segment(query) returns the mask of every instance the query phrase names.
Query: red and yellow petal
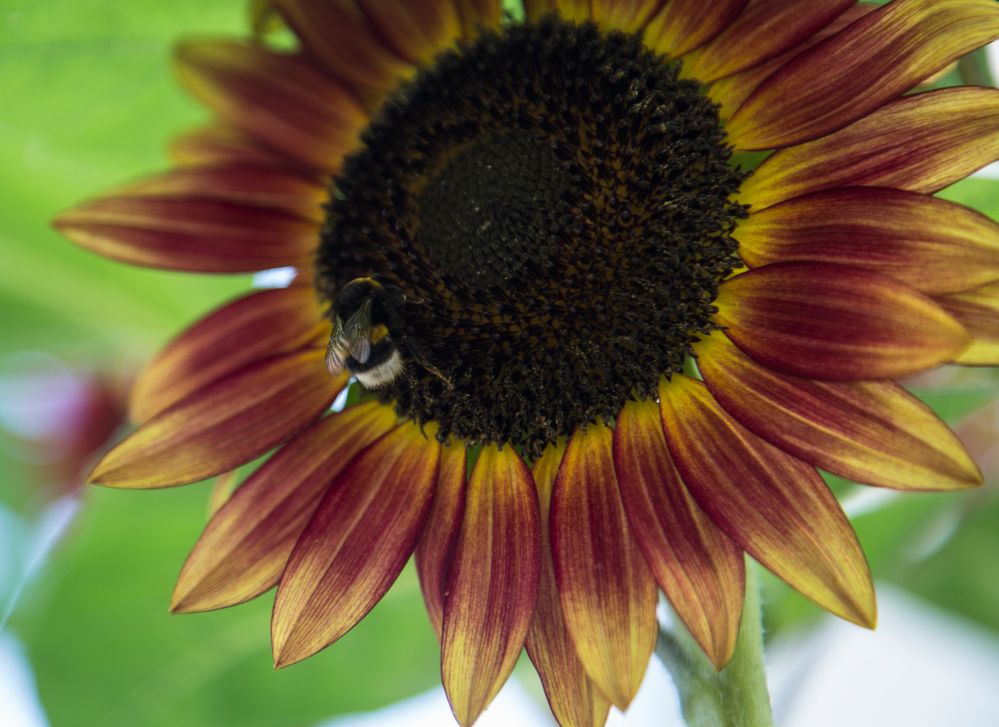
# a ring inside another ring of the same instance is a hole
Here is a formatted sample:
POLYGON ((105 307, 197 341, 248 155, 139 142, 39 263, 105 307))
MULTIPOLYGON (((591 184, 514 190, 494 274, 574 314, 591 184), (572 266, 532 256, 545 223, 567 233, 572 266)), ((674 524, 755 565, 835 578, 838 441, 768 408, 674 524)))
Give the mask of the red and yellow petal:
POLYGON ((456 3, 440 0, 363 0, 359 3, 363 8, 364 14, 371 23, 380 40, 397 55, 416 65, 428 63, 441 51, 455 43, 463 34, 461 18, 456 3))
POLYGON ((118 191, 116 195, 170 199, 199 198, 276 209, 312 222, 318 227, 324 218, 323 204, 328 197, 327 182, 285 166, 247 161, 202 165, 174 170, 137 181, 118 191))
POLYGON ((834 614, 864 626, 873 627, 877 616, 872 578, 861 547, 844 513, 816 470, 756 436, 730 417, 700 382, 678 374, 660 387, 661 416, 668 446, 685 485, 710 518, 751 555, 794 588, 834 614))
POLYGON ((174 164, 182 168, 244 163, 293 167, 313 171, 318 168, 311 166, 304 166, 290 159, 284 154, 274 149, 267 148, 251 137, 229 126, 218 124, 184 133, 172 140, 169 149, 170 157, 174 164))
POLYGON ((53 223, 60 232, 78 245, 104 256, 134 265, 172 270, 213 273, 246 272, 299 264, 310 259, 317 243, 317 226, 314 222, 280 210, 186 195, 164 197, 127 195, 107 197, 88 202, 58 216, 53 223))
POLYGON ((752 432, 801 459, 833 473, 860 482, 907 490, 950 490, 981 485, 981 475, 969 453, 950 429, 927 407, 892 381, 835 383, 815 381, 784 375, 758 364, 740 352, 722 333, 716 332, 697 346, 698 366, 711 393, 726 411, 752 432))
POLYGON ((397 420, 391 408, 373 402, 350 407, 341 413, 327 417, 283 447, 240 486, 212 518, 185 563, 175 588, 171 608, 175 612, 201 611, 231 606, 255 597, 277 584, 295 544, 329 486, 362 450, 396 426, 397 420))
POLYGON ((566 624, 559 597, 551 551, 549 519, 552 491, 556 475, 565 451, 564 443, 547 448, 533 467, 533 477, 538 493, 541 516, 541 568, 537 602, 526 642, 527 652, 540 678, 553 714, 560 725, 579 727, 603 727, 610 708, 610 701, 592 684, 578 656, 566 624))
POLYGON ((739 241, 741 258, 752 268, 781 262, 805 261, 845 264, 868 269, 893 277, 924 293, 937 294, 959 292, 999 280, 999 224, 964 206, 916 193, 892 189, 853 187, 829 190, 792 199, 757 212, 740 222, 734 236, 739 241))
MULTIPOLYGON (((707 96, 720 105, 719 113, 722 119, 730 119, 746 99, 773 73, 804 50, 833 35, 878 7, 869 3, 861 2, 850 6, 812 36, 804 40, 798 45, 777 57, 711 83, 706 90, 707 96)), ((795 5, 795 10, 799 9, 800 5, 795 5)))
POLYGON ((701 46, 719 34, 741 14, 748 4, 748 0, 715 0, 709 3, 702 0, 669 0, 660 12, 649 21, 645 30, 644 41, 654 51, 673 58, 679 57, 701 46))
POLYGON ((872 12, 834 36, 796 56, 759 86, 734 115, 726 129, 733 144, 739 149, 765 149, 783 147, 815 139, 843 127, 880 107, 963 55, 999 37, 999 5, 989 0, 898 0, 872 12))
POLYGON ((852 266, 802 262, 767 265, 730 278, 719 287, 716 321, 738 347, 764 365, 797 376, 827 380, 862 380, 895 378, 919 372, 954 358, 969 344, 970 337, 963 327, 937 303, 893 278, 852 266))
POLYGON ((328 331, 329 324, 322 321, 322 313, 314 292, 308 289, 296 288, 256 291, 229 303, 194 324, 165 347, 142 371, 132 388, 129 403, 130 415, 135 422, 144 422, 208 385, 265 358, 293 351, 315 341, 328 331))
POLYGON ((722 32, 709 43, 684 58, 682 75, 706 83, 734 74, 772 59, 803 42, 828 25, 851 6, 855 5, 856 0, 813 0, 803 3, 798 0, 759 0, 753 3, 722 32))
POLYGON ((683 484, 670 458, 663 434, 658 404, 654 401, 626 402, 619 416, 614 433, 614 460, 622 499, 631 529, 655 577, 677 614, 717 668, 721 669, 732 656, 738 635, 745 587, 744 552, 701 511, 683 484))
POLYGON ((368 113, 349 91, 323 75, 301 57, 276 53, 258 45, 233 41, 187 41, 176 49, 176 64, 180 79, 192 94, 221 117, 224 122, 270 147, 278 150, 305 166, 333 171, 338 170, 343 157, 359 145, 359 135, 369 121, 368 113))
POLYGON ((664 0, 593 0, 590 4, 590 17, 603 31, 618 31, 626 33, 634 33, 642 30, 665 3, 664 0))
POLYGON ((90 482, 121 488, 158 488, 194 482, 229 471, 263 454, 303 430, 326 410, 346 384, 347 376, 331 377, 323 364, 325 349, 315 348, 276 356, 248 366, 201 389, 147 422, 102 458, 90 475, 90 482))
POLYGON ((540 567, 540 526, 537 497, 530 472, 511 446, 500 450, 494 445, 484 445, 469 480, 462 527, 450 570, 444 610, 441 671, 443 685, 456 720, 465 727, 472 724, 496 695, 511 673, 524 644, 536 601, 540 567))
POLYGON ((272 643, 275 666, 283 667, 309 657, 350 631, 386 593, 411 555, 431 507, 438 470, 440 446, 433 437, 427 438, 416 424, 406 423, 389 433, 358 455, 329 487, 294 547, 279 585, 272 618, 272 643))
POLYGON ((501 0, 453 0, 457 8, 463 30, 464 37, 471 40, 479 35, 484 31, 498 28, 501 22, 503 9, 501 0))
POLYGON ((632 535, 618 490, 612 452, 612 431, 601 423, 575 433, 571 439, 555 480, 551 506, 551 536, 555 573, 565 621, 584 667, 597 688, 621 709, 627 708, 640 685, 657 638, 655 581, 632 535))
POLYGON ((430 620, 439 639, 442 635, 445 596, 447 583, 447 577, 456 543, 460 534, 465 505, 466 487, 466 446, 462 441, 443 446, 434 502, 425 528, 414 554, 415 562, 430 620))
POLYGON ((790 198, 833 187, 858 186, 892 187, 922 193, 935 192, 999 158, 999 90, 973 87, 956 87, 907 96, 884 107, 850 126, 816 141, 779 151, 767 158, 743 184, 739 193, 739 201, 750 206, 753 212, 790 198))
POLYGON ((937 302, 966 328, 972 337, 971 343, 954 358, 954 362, 966 365, 999 365, 999 284, 993 283, 974 290, 937 298, 937 302))

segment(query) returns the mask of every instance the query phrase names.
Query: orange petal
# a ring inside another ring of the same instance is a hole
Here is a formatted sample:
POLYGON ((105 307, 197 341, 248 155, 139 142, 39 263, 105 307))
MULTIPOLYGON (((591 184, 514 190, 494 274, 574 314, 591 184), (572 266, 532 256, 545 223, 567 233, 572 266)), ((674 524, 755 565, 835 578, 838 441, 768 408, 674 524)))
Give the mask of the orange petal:
POLYGON ((999 7, 991 0, 899 0, 870 13, 826 41, 799 54, 760 85, 733 116, 727 128, 732 143, 739 149, 767 149, 798 144, 831 133, 866 115, 965 54, 999 38, 999 7))
POLYGON ((329 326, 322 322, 321 311, 313 290, 294 288, 256 291, 223 306, 193 325, 168 344, 144 369, 133 386, 130 396, 130 415, 134 421, 144 422, 209 384, 270 356, 294 351, 317 339, 329 326))
POLYGON ((443 448, 435 497, 431 513, 415 552, 415 562, 427 610, 438 639, 442 636, 445 591, 447 575, 460 531, 465 504, 466 484, 466 448, 464 443, 458 442, 443 448))
POLYGON ((503 8, 501 0, 454 0, 461 20, 464 36, 469 39, 477 37, 482 31, 500 28, 503 8))
POLYGON ((734 21, 747 6, 749 0, 715 0, 709 3, 702 0, 669 0, 664 7, 647 25, 644 37, 645 43, 654 51, 674 58, 678 57, 704 44, 719 34, 734 21))
POLYGON ((634 33, 642 30, 664 3, 664 0, 591 0, 591 19, 605 31, 613 30, 628 33, 634 33))
POLYGON ((195 195, 168 197, 119 196, 115 195, 85 203, 58 216, 53 223, 58 230, 78 245, 107 257, 139 266, 194 272, 245 272, 298 264, 310 258, 318 242, 318 228, 315 223, 279 210, 202 198, 195 195))
POLYGON ((538 589, 540 528, 537 498, 530 472, 513 449, 507 445, 501 452, 493 445, 484 445, 469 480, 463 524, 448 578, 442 642, 442 682, 457 721, 464 726, 471 725, 491 701, 510 675, 523 645, 531 620, 538 589))
POLYGON ((687 491, 670 458, 663 434, 658 404, 654 401, 627 402, 619 415, 614 435, 614 459, 622 499, 631 529, 655 577, 677 614, 717 668, 721 669, 730 659, 734 651, 742 612, 745 584, 743 551, 704 514, 687 491))
POLYGON ((380 39, 397 55, 415 64, 427 64, 439 53, 451 46, 462 36, 461 18, 453 2, 437 0, 360 0, 363 11, 374 27, 380 39))
POLYGON ((813 0, 803 3, 798 0, 759 0, 753 3, 720 34, 709 43, 685 57, 681 75, 707 83, 752 67, 776 57, 801 43, 826 26, 856 2, 856 0, 813 0))
POLYGON ((990 284, 974 290, 935 299, 939 304, 968 330, 972 337, 970 345, 953 358, 956 363, 967 365, 999 365, 999 284, 990 284))
POLYGON ((866 268, 893 277, 924 293, 948 293, 971 289, 999 279, 999 226, 983 215, 961 205, 912 192, 868 187, 853 187, 828 190, 790 200, 754 213, 740 223, 734 235, 740 244, 739 254, 750 267, 757 267, 779 262, 800 261, 837 263, 866 268))
MULTIPOLYGON (((263 146, 256 140, 230 127, 218 125, 208 127, 184 133, 172 140, 169 150, 171 159, 176 166, 185 167, 239 163, 285 165, 296 164, 280 152, 263 146)), ((311 167, 300 167, 304 169, 315 169, 311 167)))
POLYGON ((875 597, 869 569, 854 532, 839 505, 815 469, 785 453, 746 430, 721 408, 702 383, 678 374, 660 387, 661 415, 669 449, 685 483, 697 502, 711 518, 751 555, 794 588, 834 614, 864 626, 873 627, 876 620, 875 597))
POLYGON ((857 380, 894 378, 912 374, 950 360, 969 343, 969 335, 954 318, 933 301, 897 280, 860 268, 822 263, 780 263, 751 270, 723 282, 716 303, 718 310, 716 319, 737 346, 762 364, 792 375, 829 380, 857 380))
POLYGON ((272 619, 272 641, 275 666, 280 668, 305 659, 340 638, 357 624, 386 593, 412 553, 431 507, 437 475, 440 446, 434 438, 428 439, 415 424, 407 423, 388 433, 356 457, 328 489, 294 547, 278 588, 272 619))
POLYGON ((551 537, 556 577, 565 619, 580 659, 594 684, 619 708, 626 709, 641 683, 657 637, 655 581, 632 536, 618 490, 612 454, 612 434, 609 428, 601 424, 574 433, 555 480, 551 509, 551 537))
POLYGON ((233 127, 309 167, 337 170, 344 156, 359 146, 359 135, 368 123, 368 114, 349 92, 321 74, 301 57, 278 54, 255 44, 219 40, 215 41, 188 41, 178 46, 176 53, 177 71, 181 80, 191 93, 233 127))
POLYGON ((534 465, 533 474, 538 493, 541 512, 541 570, 537 602, 526 642, 527 652, 541 679, 552 712, 559 724, 586 727, 603 727, 610 708, 610 702, 592 683, 578 657, 566 624, 556 583, 550 543, 549 513, 553 484, 566 447, 562 446, 550 446, 534 465))
POLYGON ((349 407, 341 413, 326 417, 282 448, 241 485, 211 520, 184 564, 174 591, 171 609, 176 612, 204 611, 234 605, 255 597, 277 584, 295 544, 329 486, 361 451, 396 425, 396 418, 391 408, 372 402, 349 407))
POLYGON ((902 489, 943 490, 972 487, 981 483, 981 474, 968 452, 950 429, 928 408, 893 382, 826 383, 783 375, 759 365, 740 352, 721 332, 714 333, 697 347, 699 368, 712 394, 725 409, 751 431, 805 461, 836 474, 860 482, 902 489))
POLYGON ((299 171, 277 165, 242 161, 177 169, 140 180, 118 191, 117 195, 172 199, 201 198, 277 209, 317 224, 322 222, 325 216, 322 206, 328 196, 325 183, 299 171))
MULTIPOLYGON (((712 83, 707 90, 707 96, 720 104, 720 114, 723 119, 730 119, 739 107, 765 79, 804 50, 833 35, 878 7, 870 3, 860 2, 847 9, 813 35, 778 57, 712 83)), ((800 4, 794 4, 795 9, 800 9, 800 4)))
POLYGON ((813 142, 779 151, 766 159, 743 184, 739 193, 739 201, 749 205, 755 211, 786 199, 827 188, 850 186, 870 186, 891 187, 924 193, 937 191, 999 158, 999 90, 970 87, 957 87, 917 94, 903 98, 840 131, 813 142))
POLYGON ((261 455, 304 429, 327 409, 347 382, 347 376, 331 377, 323 364, 325 350, 310 349, 274 357, 246 367, 200 390, 149 421, 103 457, 90 475, 90 482, 124 488, 158 488, 194 482, 228 471, 261 455))
POLYGON ((274 6, 299 39, 307 57, 335 78, 340 79, 361 96, 372 111, 402 81, 412 76, 417 71, 415 66, 394 52, 383 41, 358 0, 272 0, 274 6))

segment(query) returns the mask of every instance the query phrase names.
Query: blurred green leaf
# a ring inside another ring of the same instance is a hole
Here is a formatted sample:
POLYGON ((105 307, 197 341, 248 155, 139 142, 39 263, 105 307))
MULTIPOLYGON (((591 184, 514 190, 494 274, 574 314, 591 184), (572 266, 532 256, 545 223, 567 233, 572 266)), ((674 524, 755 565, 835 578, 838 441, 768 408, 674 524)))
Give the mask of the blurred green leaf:
POLYGON ((152 492, 133 492, 91 488, 86 493, 86 507, 66 542, 57 550, 43 578, 23 600, 14 624, 24 641, 37 676, 39 692, 54 727, 101 725, 213 727, 285 727, 310 724, 333 713, 374 708, 432 686, 438 679, 438 649, 412 568, 406 570, 394 588, 361 625, 320 655, 278 673, 273 670, 269 642, 269 621, 272 592, 236 608, 205 614, 171 615, 166 611, 176 574, 205 521, 208 487, 197 486, 152 492))

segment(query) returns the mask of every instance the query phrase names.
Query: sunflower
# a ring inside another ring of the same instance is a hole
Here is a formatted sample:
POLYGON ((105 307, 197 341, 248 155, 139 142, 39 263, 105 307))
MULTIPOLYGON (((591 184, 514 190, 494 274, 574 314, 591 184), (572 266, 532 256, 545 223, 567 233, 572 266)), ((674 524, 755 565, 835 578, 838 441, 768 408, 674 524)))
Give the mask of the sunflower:
POLYGON ((83 247, 131 264, 202 273, 235 273, 291 266, 297 273, 287 288, 252 291, 189 327, 149 364, 132 391, 130 411, 139 428, 96 465, 91 481, 120 488, 160 488, 204 480, 271 453, 213 517, 182 568, 171 608, 187 613, 236 605, 277 586, 272 625, 274 661, 282 668, 333 643, 366 616, 414 554, 428 612, 442 643, 442 680, 458 723, 471 724, 505 683, 524 645, 562 725, 602 724, 611 704, 625 709, 636 692, 656 641, 659 589, 716 667, 733 654, 743 602, 745 552, 827 611, 870 628, 877 617, 870 572, 853 530, 817 468, 863 483, 909 490, 956 490, 981 483, 978 469, 950 429, 894 380, 945 363, 999 363, 999 226, 933 193, 999 157, 999 90, 963 86, 906 94, 925 79, 999 36, 999 5, 989 0, 897 0, 882 6, 843 0, 534 0, 516 20, 494 0, 269 0, 253 3, 254 39, 184 41, 175 55, 180 79, 217 119, 174 144, 175 168, 64 213, 55 225, 83 247), (335 413, 330 406, 349 385, 351 405, 335 413))

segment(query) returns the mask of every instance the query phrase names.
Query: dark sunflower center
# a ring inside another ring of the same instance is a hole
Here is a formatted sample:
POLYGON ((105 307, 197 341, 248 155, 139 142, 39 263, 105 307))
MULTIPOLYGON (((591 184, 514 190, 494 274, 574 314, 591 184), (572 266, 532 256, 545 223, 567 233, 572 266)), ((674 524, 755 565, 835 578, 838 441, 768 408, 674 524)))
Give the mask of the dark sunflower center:
POLYGON ((533 457, 546 443, 595 421, 612 419, 629 396, 652 396, 661 377, 681 370, 694 342, 710 329, 718 283, 737 263, 731 232, 743 209, 730 201, 744 174, 733 166, 715 106, 661 58, 644 49, 639 38, 548 18, 536 24, 515 25, 445 54, 387 101, 364 135, 365 148, 348 158, 335 181, 319 254, 318 290, 331 303, 350 279, 373 276, 406 296, 392 312, 389 332, 406 366, 382 391, 405 416, 440 423, 441 434, 479 442, 515 443, 533 457))

